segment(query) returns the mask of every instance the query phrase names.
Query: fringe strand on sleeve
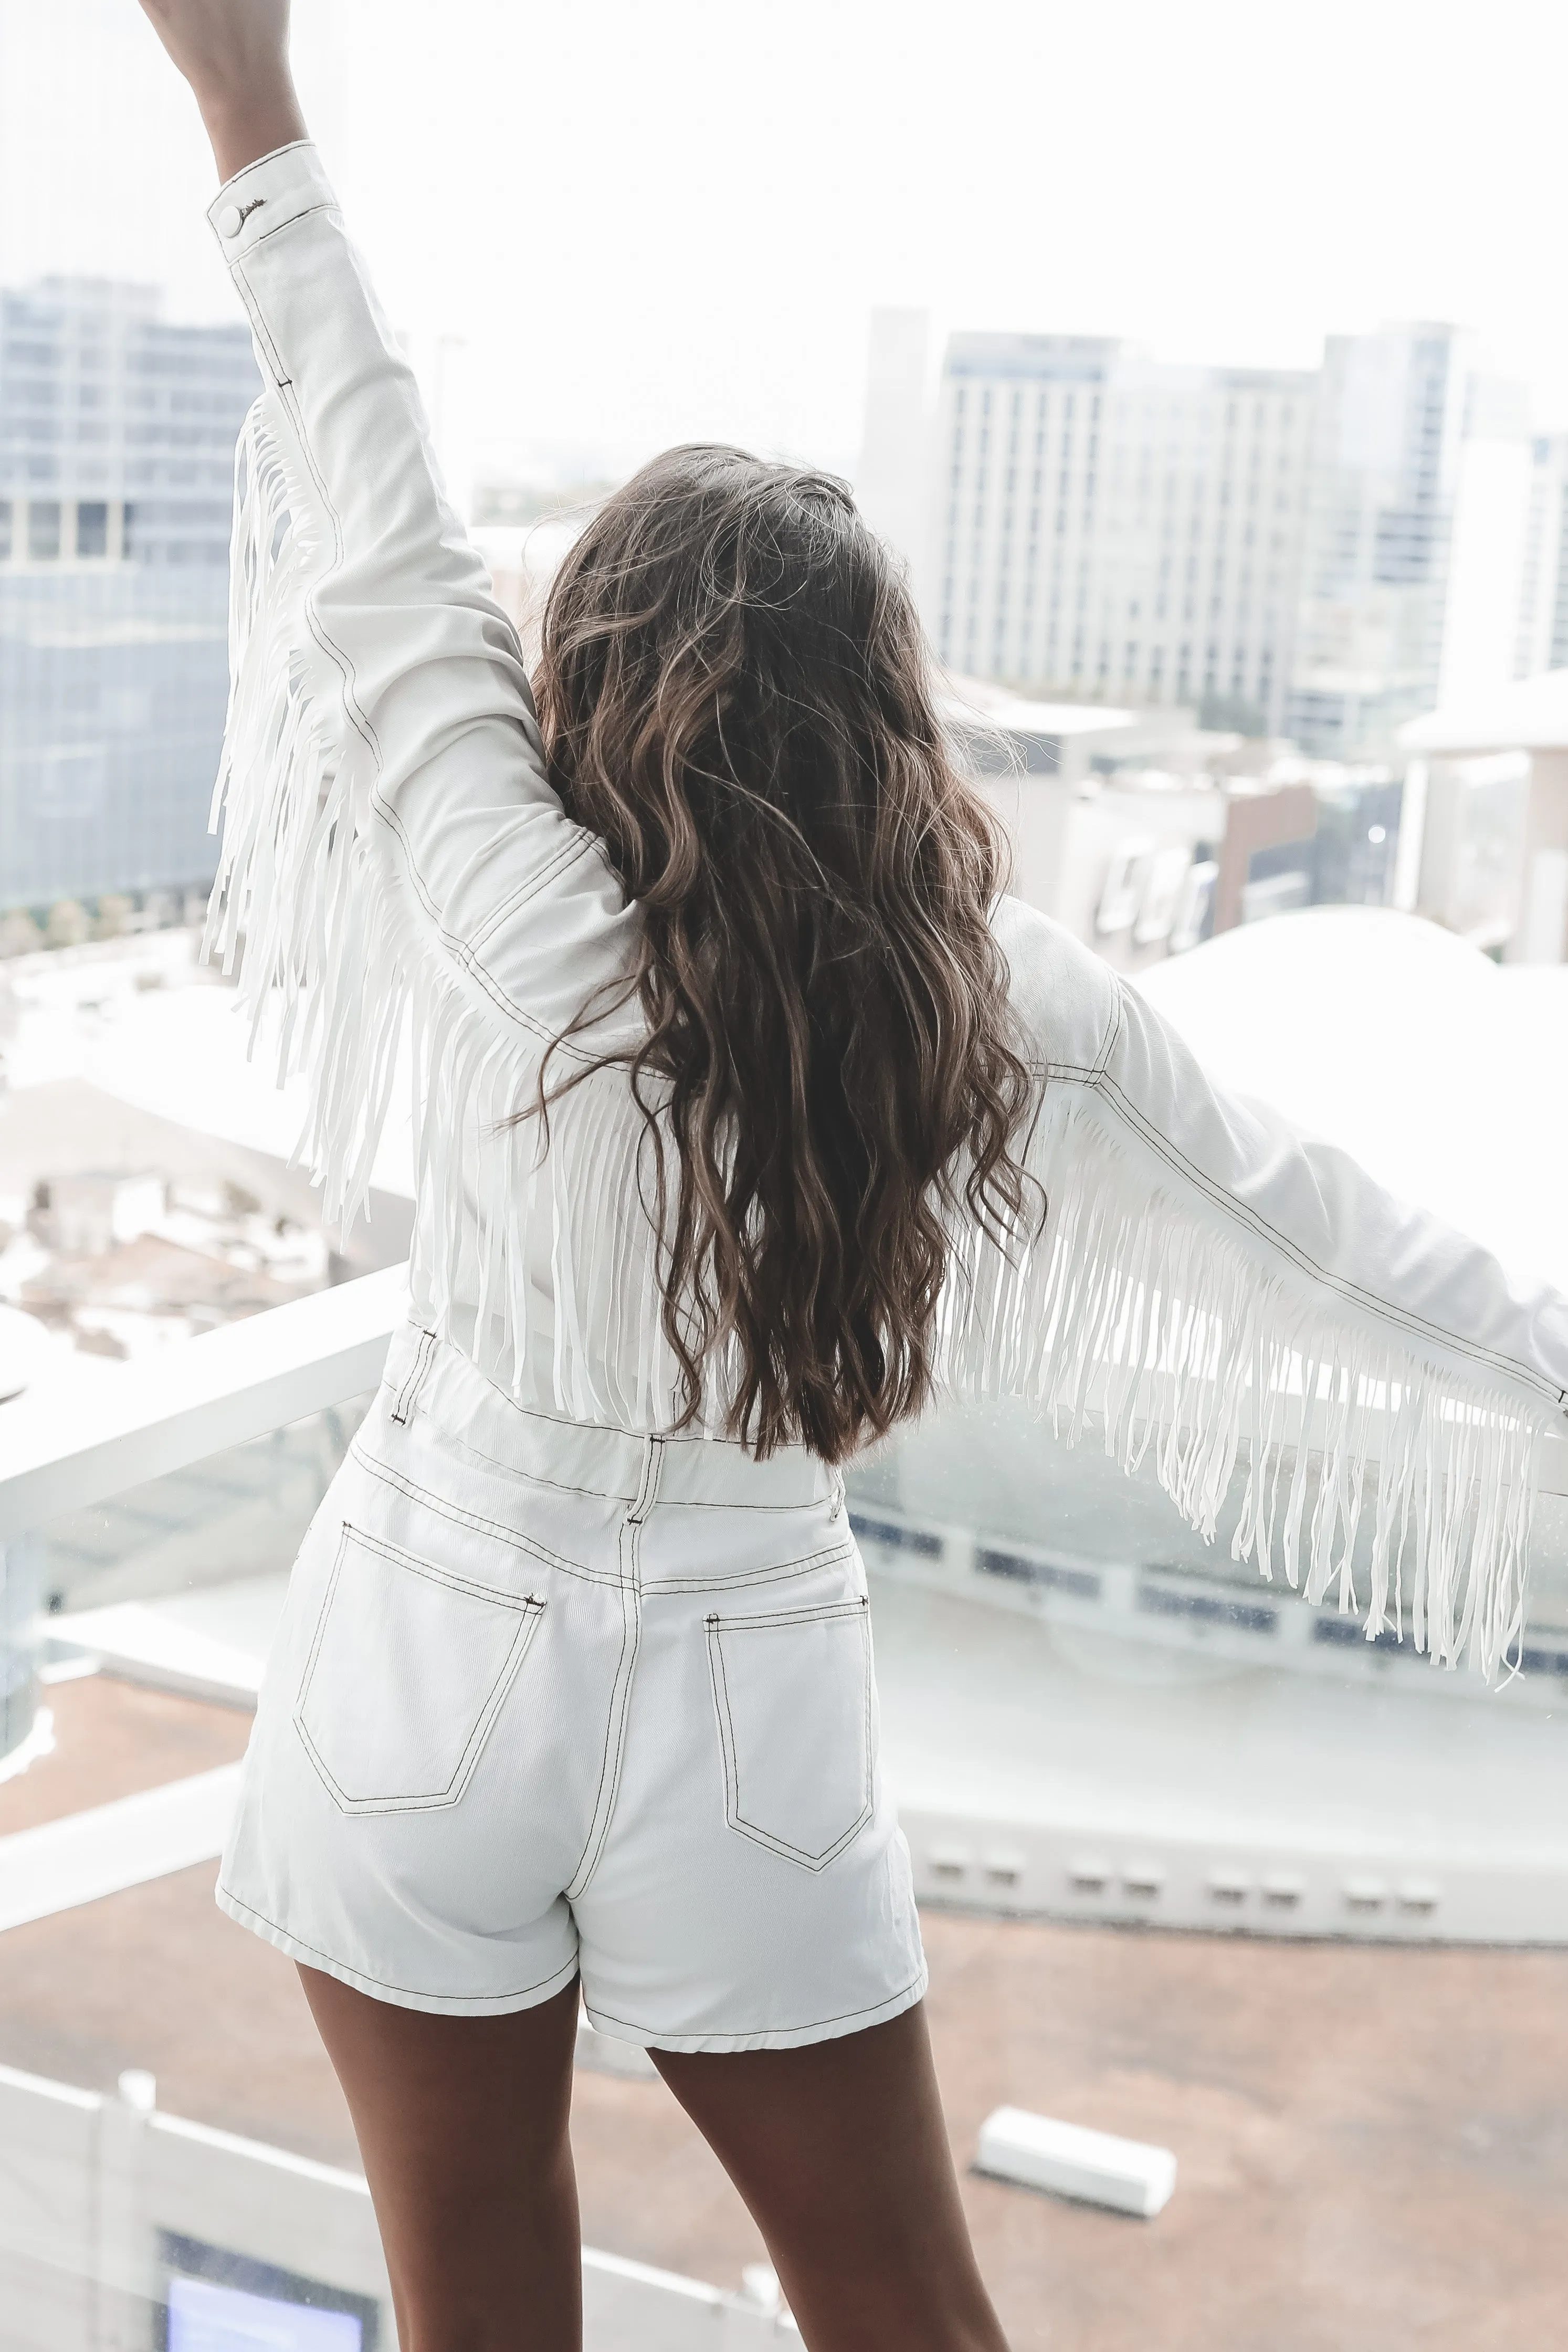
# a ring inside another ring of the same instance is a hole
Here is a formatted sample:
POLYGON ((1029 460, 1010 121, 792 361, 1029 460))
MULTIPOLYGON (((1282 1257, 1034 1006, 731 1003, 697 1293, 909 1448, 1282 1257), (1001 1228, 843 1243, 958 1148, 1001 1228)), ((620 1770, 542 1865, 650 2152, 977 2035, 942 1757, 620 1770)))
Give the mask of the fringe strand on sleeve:
POLYGON ((1495 1677, 1522 1633, 1538 1446, 1553 1412, 1480 1368, 1470 1377, 1364 1318, 1328 1285, 1252 1254, 1214 1215, 1145 1169, 1137 1146, 1082 1086, 1049 1086, 1029 1159, 1050 1203, 1045 1235, 1005 1251, 973 1232, 956 1238, 940 1345, 945 1380, 962 1394, 1032 1399, 1070 1442, 1103 1414, 1106 1450, 1132 1471, 1152 1453, 1160 1483, 1192 1528, 1211 1540, 1239 1464, 1246 1483, 1231 1552, 1320 1602, 1332 1593, 1343 1612, 1363 1614, 1368 1640, 1409 1622, 1415 1643, 1449 1668, 1463 1661, 1495 1677), (1372 1517, 1364 1587, 1354 1572, 1365 1513, 1372 1517))

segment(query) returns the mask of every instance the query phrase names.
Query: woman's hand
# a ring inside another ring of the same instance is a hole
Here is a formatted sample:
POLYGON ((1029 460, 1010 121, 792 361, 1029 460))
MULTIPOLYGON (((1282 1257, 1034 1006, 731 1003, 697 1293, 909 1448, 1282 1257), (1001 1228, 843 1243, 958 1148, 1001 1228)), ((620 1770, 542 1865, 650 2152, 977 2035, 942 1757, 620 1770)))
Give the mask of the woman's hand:
POLYGON ((179 70, 192 86, 211 141, 221 178, 225 180, 262 155, 307 135, 288 63, 289 0, 141 0, 141 5, 179 70))

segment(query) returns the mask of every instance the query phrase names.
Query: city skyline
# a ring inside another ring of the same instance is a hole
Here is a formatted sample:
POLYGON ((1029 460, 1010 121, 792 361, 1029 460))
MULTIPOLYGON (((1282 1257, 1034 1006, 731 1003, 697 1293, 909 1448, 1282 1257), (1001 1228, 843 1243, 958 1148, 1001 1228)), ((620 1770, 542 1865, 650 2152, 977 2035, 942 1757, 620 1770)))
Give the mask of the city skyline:
MULTIPOLYGON (((443 13, 438 41, 411 0, 296 0, 300 73, 310 117, 396 319, 415 341, 464 336, 478 447, 491 471, 548 453, 621 470, 668 440, 716 435, 852 467, 862 394, 866 313, 875 304, 918 302, 946 328, 1118 335, 1170 365, 1314 366, 1325 335, 1372 331, 1391 316, 1446 320, 1476 331, 1487 366, 1529 381, 1541 429, 1568 423, 1568 324, 1539 293, 1553 278, 1552 61, 1568 33, 1515 0, 1489 11, 1484 36, 1396 0, 1366 11, 1331 0, 1304 38, 1227 0, 1204 0, 1178 22, 1135 0, 1080 18, 983 0, 956 44, 944 18, 916 10, 894 50, 880 11, 805 0, 785 46, 763 12, 679 0, 654 24, 614 0, 559 18, 467 0, 443 13), (421 125, 421 169, 407 169, 409 126, 421 125)), ((179 316, 229 314, 201 212, 212 177, 193 109, 165 72, 134 0, 68 0, 46 12, 0 0, 0 279, 89 266, 167 283, 179 316), (79 143, 57 139, 62 119, 91 131, 79 143)))
POLYGON ((205 889, 216 858, 208 822, 227 690, 229 549, 235 435, 259 384, 247 331, 237 322, 199 326, 166 321, 151 289, 103 278, 56 278, 0 292, 0 910, 117 894, 205 889))
POLYGON ((1314 758, 1390 759, 1402 726, 1432 709, 1568 662, 1568 436, 1532 432, 1525 387, 1477 367, 1474 337, 1433 321, 1390 322, 1373 335, 1328 337, 1314 370, 1165 366, 1121 338, 960 332, 935 350, 926 312, 902 307, 873 312, 859 499, 868 520, 904 557, 936 655, 951 669, 1050 699, 1193 706, 1206 726, 1291 740, 1314 758))

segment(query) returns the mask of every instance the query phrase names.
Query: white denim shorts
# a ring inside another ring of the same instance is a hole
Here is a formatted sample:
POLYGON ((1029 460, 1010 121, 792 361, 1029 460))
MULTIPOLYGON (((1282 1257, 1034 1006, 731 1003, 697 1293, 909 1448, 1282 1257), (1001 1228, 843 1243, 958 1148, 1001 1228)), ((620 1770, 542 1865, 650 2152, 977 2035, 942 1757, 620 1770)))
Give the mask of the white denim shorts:
POLYGON ((412 1329, 394 1341, 383 1385, 303 1543, 264 1685, 216 1898, 226 1912, 297 1958, 390 2003, 458 2016, 522 2011, 580 1979, 594 2025, 618 2039, 691 2053, 789 2047, 846 2034, 895 2016, 926 1986, 907 1853, 878 1771, 875 1692, 865 1579, 834 1474, 799 1448, 759 1464, 731 1443, 642 1436, 522 1411, 453 1346, 412 1329))

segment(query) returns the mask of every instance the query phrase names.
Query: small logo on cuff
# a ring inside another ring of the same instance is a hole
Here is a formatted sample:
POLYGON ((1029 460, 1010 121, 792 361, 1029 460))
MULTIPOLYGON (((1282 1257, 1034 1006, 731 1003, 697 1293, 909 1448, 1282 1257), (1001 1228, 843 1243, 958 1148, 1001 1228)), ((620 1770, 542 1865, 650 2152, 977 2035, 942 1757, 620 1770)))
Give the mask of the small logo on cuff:
POLYGON ((231 239, 237 236, 250 215, 265 205, 266 197, 256 197, 243 206, 230 205, 219 215, 217 225, 224 236, 231 239))

